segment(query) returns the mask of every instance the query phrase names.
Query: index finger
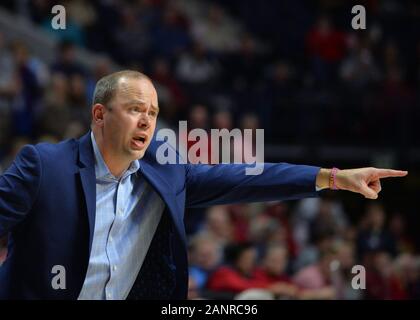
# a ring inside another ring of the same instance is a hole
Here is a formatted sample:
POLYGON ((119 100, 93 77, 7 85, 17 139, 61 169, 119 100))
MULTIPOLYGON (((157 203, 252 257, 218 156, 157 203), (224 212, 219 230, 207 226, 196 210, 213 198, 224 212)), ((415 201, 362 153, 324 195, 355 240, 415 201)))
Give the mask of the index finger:
POLYGON ((379 176, 379 178, 398 177, 402 177, 407 175, 408 173, 408 171, 397 170, 387 169, 377 169, 377 173, 379 176))

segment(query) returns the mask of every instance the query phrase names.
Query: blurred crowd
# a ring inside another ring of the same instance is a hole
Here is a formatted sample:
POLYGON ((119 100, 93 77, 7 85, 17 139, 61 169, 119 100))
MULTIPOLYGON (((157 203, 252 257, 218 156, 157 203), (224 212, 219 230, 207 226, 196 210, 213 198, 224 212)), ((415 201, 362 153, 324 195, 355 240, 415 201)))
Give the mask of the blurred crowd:
MULTIPOLYGON (((376 0, 361 1, 368 13, 366 30, 352 30, 351 1, 268 1, 234 0, 230 1, 154 0, 123 1, 113 0, 80 0, 62 1, 67 13, 66 30, 52 30, 51 25, 53 0, 3 1, 0 6, 31 21, 58 40, 54 62, 49 64, 31 52, 25 42, 9 38, 0 32, 0 173, 8 167, 23 144, 41 141, 56 142, 63 139, 80 137, 89 128, 91 99, 96 81, 113 70, 113 64, 142 71, 152 78, 159 94, 160 113, 158 127, 177 127, 179 120, 187 119, 189 128, 265 128, 265 142, 274 144, 343 145, 383 146, 401 149, 417 145, 420 93, 420 6, 416 1, 376 0), (100 55, 93 67, 86 66, 77 56, 77 48, 83 48, 100 55)), ((406 238, 404 214, 395 214, 385 223, 385 208, 378 203, 367 206, 361 220, 352 225, 341 203, 334 198, 301 200, 292 207, 284 203, 226 206, 188 212, 186 221, 191 241, 190 248, 191 267, 190 298, 238 298, 255 297, 301 299, 400 299, 420 297, 419 262, 414 243, 406 238), (352 289, 352 267, 356 263, 366 267, 366 290, 352 289)), ((6 253, 4 238, 0 244, 0 262, 6 253)))
POLYGON ((342 203, 332 194, 327 193, 320 198, 303 199, 295 203, 276 202, 265 204, 237 205, 212 207, 204 212, 205 220, 193 226, 189 244, 190 274, 189 299, 344 299, 349 300, 372 299, 393 299, 420 299, 420 256, 416 251, 414 241, 407 236, 405 217, 398 212, 387 212, 380 202, 368 202, 359 221, 352 224, 342 203))
POLYGON ((417 144, 415 137, 419 135, 418 117, 420 68, 419 5, 415 0, 360 1, 367 8, 367 30, 352 30, 351 25, 353 1, 249 1, 202 1, 182 0, 96 1, 74 0, 61 2, 66 9, 66 30, 54 30, 51 26, 53 0, 31 1, 5 1, 2 5, 36 23, 59 41, 54 65, 46 65, 27 50, 24 42, 0 40, 1 65, 0 92, 0 109, 3 115, 1 147, 11 146, 10 137, 27 136, 34 138, 47 134, 61 139, 79 132, 78 127, 85 127, 93 86, 98 78, 110 71, 112 60, 123 67, 141 70, 152 77, 158 90, 163 113, 161 119, 167 126, 176 125, 178 120, 192 116, 194 105, 203 105, 202 126, 217 127, 215 113, 224 112, 223 126, 238 127, 244 114, 252 114, 266 131, 266 142, 280 144, 342 144, 406 148, 417 144), (102 55, 93 68, 86 69, 75 57, 74 47, 82 47, 102 55))

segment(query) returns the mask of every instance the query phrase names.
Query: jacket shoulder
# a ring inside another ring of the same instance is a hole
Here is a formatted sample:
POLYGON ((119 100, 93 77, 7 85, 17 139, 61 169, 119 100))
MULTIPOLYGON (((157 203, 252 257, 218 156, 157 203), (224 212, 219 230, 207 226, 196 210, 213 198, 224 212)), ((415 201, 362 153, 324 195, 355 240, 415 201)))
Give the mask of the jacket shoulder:
POLYGON ((73 155, 75 155, 77 150, 78 142, 76 139, 68 139, 63 141, 56 143, 43 142, 39 143, 34 146, 43 161, 52 162, 60 161, 68 159, 73 159, 73 155))

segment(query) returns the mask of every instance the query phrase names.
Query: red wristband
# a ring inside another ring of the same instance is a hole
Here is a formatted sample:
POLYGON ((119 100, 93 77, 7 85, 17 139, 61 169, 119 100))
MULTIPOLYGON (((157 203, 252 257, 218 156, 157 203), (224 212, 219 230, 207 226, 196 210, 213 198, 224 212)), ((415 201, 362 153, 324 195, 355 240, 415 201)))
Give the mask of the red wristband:
POLYGON ((339 170, 338 168, 334 167, 333 167, 331 171, 330 177, 329 181, 330 189, 334 190, 338 190, 339 189, 336 184, 336 175, 339 170))

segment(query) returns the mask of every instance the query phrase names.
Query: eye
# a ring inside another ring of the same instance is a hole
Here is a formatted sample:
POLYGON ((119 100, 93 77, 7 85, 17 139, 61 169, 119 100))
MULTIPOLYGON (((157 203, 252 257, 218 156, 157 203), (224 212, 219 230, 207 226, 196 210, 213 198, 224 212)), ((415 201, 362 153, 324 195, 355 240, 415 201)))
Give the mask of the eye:
POLYGON ((155 111, 150 111, 149 114, 150 116, 155 117, 157 116, 157 112, 155 111))
POLYGON ((137 107, 133 107, 128 110, 132 113, 136 113, 140 112, 140 109, 137 107))

